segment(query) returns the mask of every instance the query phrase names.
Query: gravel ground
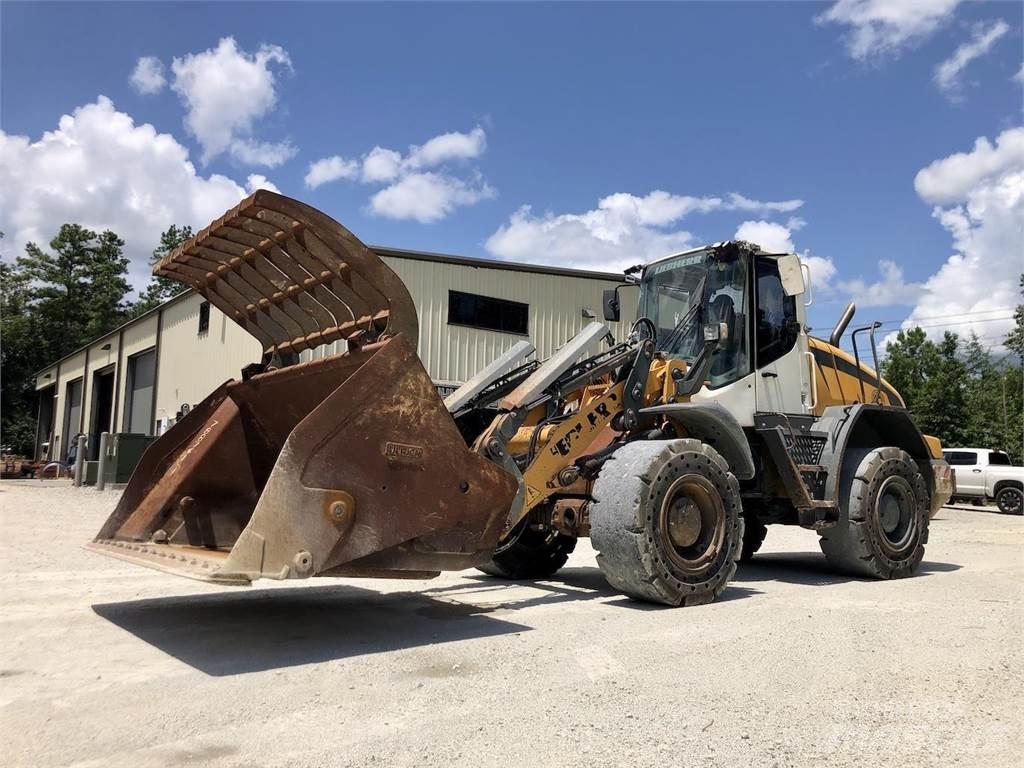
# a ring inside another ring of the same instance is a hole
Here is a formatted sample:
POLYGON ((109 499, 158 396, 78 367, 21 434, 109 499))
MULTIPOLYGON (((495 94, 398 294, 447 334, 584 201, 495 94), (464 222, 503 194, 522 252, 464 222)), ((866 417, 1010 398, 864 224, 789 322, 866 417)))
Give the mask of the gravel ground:
POLYGON ((230 589, 171 577, 82 551, 116 501, 116 493, 28 482, 0 483, 0 740, 4 766, 227 766, 251 768, 277 766, 703 766, 1022 765, 1024 521, 975 508, 944 509, 933 522, 931 540, 920 576, 899 582, 865 582, 829 574, 812 532, 773 526, 762 552, 712 605, 676 610, 645 607, 618 596, 605 585, 585 541, 556 580, 508 587, 471 571, 426 582, 356 580, 230 589))

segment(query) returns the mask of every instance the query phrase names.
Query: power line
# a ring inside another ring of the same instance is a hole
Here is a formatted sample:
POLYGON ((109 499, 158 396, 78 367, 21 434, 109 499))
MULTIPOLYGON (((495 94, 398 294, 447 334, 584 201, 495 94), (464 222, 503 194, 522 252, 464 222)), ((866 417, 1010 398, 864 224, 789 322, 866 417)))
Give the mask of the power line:
MULTIPOLYGON (((1014 307, 1008 307, 1004 308, 961 312, 915 318, 918 320, 928 321, 968 315, 990 314, 996 312, 1008 312, 1013 313, 1017 309, 1014 307)), ((904 320, 884 320, 879 322, 887 323, 900 323, 905 321, 906 317, 904 320)))
MULTIPOLYGON (((1000 317, 984 318, 973 320, 965 320, 941 323, 925 324, 919 324, 915 323, 911 328, 900 328, 900 330, 910 330, 915 327, 920 328, 948 327, 953 326, 968 325, 976 323, 980 323, 1009 320, 1014 319, 1013 315, 1000 317)), ((897 321, 896 324, 901 326, 904 321, 897 321)), ((891 323, 883 323, 883 327, 891 323)))

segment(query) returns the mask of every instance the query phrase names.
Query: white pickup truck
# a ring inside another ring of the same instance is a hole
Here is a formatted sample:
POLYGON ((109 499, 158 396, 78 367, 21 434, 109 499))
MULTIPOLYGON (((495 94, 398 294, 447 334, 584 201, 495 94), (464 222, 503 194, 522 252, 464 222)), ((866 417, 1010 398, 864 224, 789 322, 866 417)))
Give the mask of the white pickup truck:
POLYGON ((994 499, 1001 513, 1019 515, 1024 514, 1024 467, 1013 466, 1008 455, 1001 451, 970 448, 943 448, 943 456, 955 471, 955 486, 954 499, 966 499, 980 503, 994 499))

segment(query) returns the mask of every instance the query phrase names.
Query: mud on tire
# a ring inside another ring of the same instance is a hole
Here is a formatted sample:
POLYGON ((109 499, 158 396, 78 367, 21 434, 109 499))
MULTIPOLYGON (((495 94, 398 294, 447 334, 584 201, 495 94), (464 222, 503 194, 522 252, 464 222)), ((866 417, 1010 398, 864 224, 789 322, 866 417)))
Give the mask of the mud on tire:
POLYGON ((597 563, 610 584, 634 599, 676 606, 704 604, 719 596, 734 575, 743 540, 744 523, 738 482, 717 451, 695 439, 664 441, 639 441, 622 446, 603 466, 593 489, 594 502, 590 509, 591 541, 597 553, 597 563))
POLYGON ((857 469, 846 468, 840 486, 840 521, 833 527, 822 531, 819 544, 831 566, 850 575, 883 579, 901 578, 911 575, 921 562, 928 538, 929 514, 929 493, 927 484, 917 464, 909 454, 895 447, 886 447, 863 452, 861 460, 850 456, 857 469))

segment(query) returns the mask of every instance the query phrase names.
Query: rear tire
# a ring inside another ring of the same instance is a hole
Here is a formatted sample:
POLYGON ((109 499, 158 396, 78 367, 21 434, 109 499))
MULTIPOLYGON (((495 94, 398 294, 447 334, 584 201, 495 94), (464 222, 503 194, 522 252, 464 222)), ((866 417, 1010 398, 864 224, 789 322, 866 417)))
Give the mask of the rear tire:
POLYGON ((480 571, 495 577, 512 580, 540 579, 552 576, 564 565, 575 547, 577 539, 560 533, 549 527, 541 529, 531 525, 529 516, 519 523, 495 551, 491 561, 479 567, 480 571))
POLYGON ((996 503, 1001 513, 1012 515, 1020 515, 1024 514, 1024 492, 1019 487, 1003 487, 995 496, 996 503))
POLYGON ((749 562, 762 545, 766 537, 767 531, 767 526, 755 517, 748 516, 745 518, 743 542, 740 558, 740 562, 749 562))
POLYGON ((618 449, 602 468, 592 490, 595 501, 590 510, 591 536, 599 567, 611 585, 634 599, 674 606, 708 604, 722 592, 735 573, 743 539, 744 524, 739 485, 724 459, 711 447, 691 438, 668 441, 637 441, 618 449))
POLYGON ((840 487, 840 519, 837 524, 821 532, 820 546, 831 566, 840 571, 855 576, 883 579, 909 577, 917 568, 923 557, 928 535, 930 501, 926 482, 917 464, 909 454, 895 447, 886 447, 868 451, 858 463, 856 457, 850 457, 856 464, 856 470, 846 469, 840 487))

